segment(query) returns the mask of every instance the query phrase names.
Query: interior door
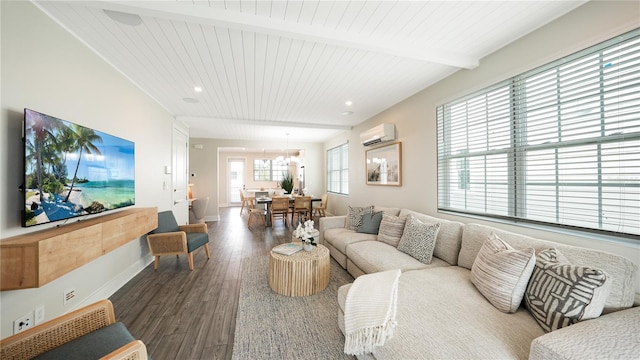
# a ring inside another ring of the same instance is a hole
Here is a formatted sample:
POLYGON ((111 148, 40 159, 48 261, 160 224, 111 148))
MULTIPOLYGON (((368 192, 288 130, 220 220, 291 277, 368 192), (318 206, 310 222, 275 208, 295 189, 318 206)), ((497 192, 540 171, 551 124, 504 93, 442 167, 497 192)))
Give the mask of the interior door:
POLYGON ((172 174, 173 196, 173 212, 179 224, 188 224, 188 212, 189 208, 188 197, 188 135, 175 127, 173 133, 172 174))

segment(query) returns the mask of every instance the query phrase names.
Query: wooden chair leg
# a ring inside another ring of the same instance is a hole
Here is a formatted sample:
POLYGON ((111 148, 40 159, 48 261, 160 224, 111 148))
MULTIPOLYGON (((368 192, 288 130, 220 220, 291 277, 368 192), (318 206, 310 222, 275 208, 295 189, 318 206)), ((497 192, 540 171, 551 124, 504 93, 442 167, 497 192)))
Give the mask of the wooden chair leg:
POLYGON ((154 270, 157 270, 159 263, 160 256, 155 256, 154 266, 154 270))
POLYGON ((204 245, 205 250, 207 258, 208 259, 210 259, 210 248, 208 243, 204 245))
POLYGON ((193 271, 194 267, 193 256, 193 252, 189 253, 188 252, 188 257, 189 267, 190 271, 193 271))

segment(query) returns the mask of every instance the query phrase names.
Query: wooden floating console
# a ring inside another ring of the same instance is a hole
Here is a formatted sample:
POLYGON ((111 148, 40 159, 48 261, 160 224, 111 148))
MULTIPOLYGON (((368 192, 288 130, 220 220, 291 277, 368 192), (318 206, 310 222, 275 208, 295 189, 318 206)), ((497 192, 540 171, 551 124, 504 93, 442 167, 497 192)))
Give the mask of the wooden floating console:
POLYGON ((157 228, 157 207, 149 208, 132 208, 62 226, 24 234, 0 240, 0 291, 40 287, 89 262, 157 228))

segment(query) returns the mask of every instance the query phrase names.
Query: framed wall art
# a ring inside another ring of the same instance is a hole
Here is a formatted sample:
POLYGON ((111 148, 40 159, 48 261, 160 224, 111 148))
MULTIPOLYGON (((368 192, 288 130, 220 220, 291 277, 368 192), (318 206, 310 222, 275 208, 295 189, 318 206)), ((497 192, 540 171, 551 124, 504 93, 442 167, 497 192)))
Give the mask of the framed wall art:
POLYGON ((401 186, 401 164, 402 160, 401 153, 401 142, 398 142, 372 149, 366 150, 366 185, 372 185, 401 186))

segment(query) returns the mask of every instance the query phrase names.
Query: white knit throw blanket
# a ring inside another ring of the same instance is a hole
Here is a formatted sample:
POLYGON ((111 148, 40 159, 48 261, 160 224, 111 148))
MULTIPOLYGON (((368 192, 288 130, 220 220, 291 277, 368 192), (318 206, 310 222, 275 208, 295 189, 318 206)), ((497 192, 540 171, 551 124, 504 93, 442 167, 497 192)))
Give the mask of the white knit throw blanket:
POLYGON ((396 309, 398 282, 401 270, 391 270, 359 276, 349 289, 346 300, 344 316, 345 322, 345 339, 344 354, 359 355, 372 352, 375 346, 382 346, 386 340, 392 338, 396 323, 396 309))

